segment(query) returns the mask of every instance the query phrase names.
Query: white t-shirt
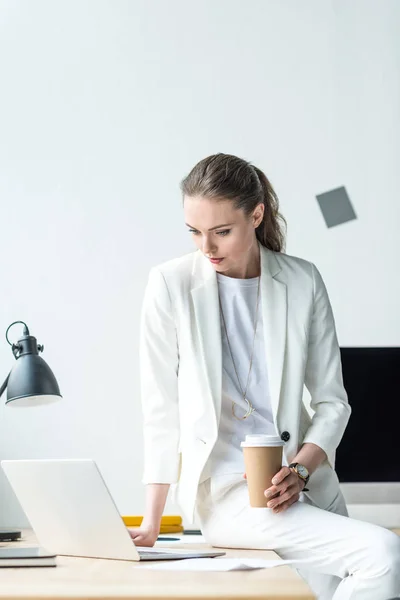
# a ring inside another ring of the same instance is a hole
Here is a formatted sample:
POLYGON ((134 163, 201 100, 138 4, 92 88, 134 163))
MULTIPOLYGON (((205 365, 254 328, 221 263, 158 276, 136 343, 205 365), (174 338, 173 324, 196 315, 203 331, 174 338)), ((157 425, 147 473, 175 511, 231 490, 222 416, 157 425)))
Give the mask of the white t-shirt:
MULTIPOLYGON (((272 413, 270 398, 267 363, 264 341, 261 293, 260 291, 257 326, 252 367, 246 396, 256 411, 244 420, 238 420, 232 414, 232 399, 235 403, 235 414, 240 417, 246 413, 248 406, 244 400, 240 388, 226 337, 224 322, 221 314, 222 363, 222 392, 221 415, 217 440, 201 476, 200 482, 211 476, 244 473, 243 453, 240 444, 245 438, 246 434, 257 433, 277 435, 272 413)), ((256 310, 259 278, 240 279, 228 277, 217 273, 218 288, 230 344, 241 387, 245 391, 250 365, 254 333, 254 322, 256 310)))

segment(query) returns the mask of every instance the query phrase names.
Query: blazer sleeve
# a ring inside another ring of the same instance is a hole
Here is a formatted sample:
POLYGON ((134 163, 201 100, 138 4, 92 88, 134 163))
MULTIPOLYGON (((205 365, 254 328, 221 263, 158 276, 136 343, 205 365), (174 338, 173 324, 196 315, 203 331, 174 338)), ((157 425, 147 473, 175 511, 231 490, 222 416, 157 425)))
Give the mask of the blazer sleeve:
POLYGON ((150 271, 142 307, 140 329, 140 381, 143 422, 144 448, 144 465, 142 483, 176 483, 178 479, 180 456, 178 450, 180 434, 178 400, 178 381, 179 357, 177 336, 170 295, 163 274, 154 266, 150 271))
POLYGON ((315 411, 310 426, 305 435, 303 443, 314 443, 323 449, 327 455, 328 460, 333 469, 335 468, 335 452, 342 438, 351 414, 351 409, 343 382, 341 359, 334 318, 328 294, 322 277, 315 265, 311 263, 313 278, 313 312, 308 341, 308 351, 305 374, 305 384, 311 395, 311 408, 315 411))

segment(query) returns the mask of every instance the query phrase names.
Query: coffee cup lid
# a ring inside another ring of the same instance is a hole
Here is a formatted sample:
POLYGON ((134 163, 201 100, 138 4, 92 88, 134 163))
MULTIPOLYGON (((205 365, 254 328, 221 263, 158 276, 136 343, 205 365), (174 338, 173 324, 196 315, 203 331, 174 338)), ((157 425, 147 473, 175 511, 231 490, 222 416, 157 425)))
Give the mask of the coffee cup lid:
POLYGON ((246 441, 241 442, 241 447, 269 447, 284 446, 285 442, 277 435, 255 434, 247 434, 245 440, 246 441))

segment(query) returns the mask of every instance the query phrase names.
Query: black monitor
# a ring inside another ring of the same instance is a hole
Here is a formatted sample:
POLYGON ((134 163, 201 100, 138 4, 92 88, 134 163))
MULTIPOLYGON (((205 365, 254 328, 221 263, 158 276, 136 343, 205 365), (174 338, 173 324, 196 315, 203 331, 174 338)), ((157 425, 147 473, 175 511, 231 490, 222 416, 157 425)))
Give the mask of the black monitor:
POLYGON ((341 442, 336 452, 336 469, 340 482, 400 482, 400 348, 392 347, 350 348, 341 348, 341 355, 344 385, 352 408, 352 414, 341 442))

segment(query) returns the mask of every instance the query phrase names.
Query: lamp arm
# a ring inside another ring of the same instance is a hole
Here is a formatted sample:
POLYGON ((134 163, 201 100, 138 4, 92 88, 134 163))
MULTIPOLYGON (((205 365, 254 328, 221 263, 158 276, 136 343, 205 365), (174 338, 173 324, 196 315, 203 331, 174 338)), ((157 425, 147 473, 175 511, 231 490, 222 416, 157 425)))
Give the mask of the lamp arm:
POLYGON ((7 387, 8 382, 9 378, 11 372, 10 372, 7 377, 3 384, 2 385, 0 389, 0 397, 1 397, 7 387))

